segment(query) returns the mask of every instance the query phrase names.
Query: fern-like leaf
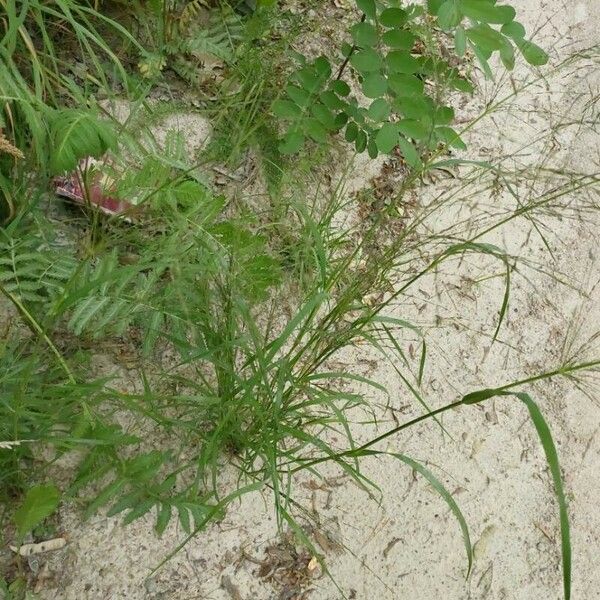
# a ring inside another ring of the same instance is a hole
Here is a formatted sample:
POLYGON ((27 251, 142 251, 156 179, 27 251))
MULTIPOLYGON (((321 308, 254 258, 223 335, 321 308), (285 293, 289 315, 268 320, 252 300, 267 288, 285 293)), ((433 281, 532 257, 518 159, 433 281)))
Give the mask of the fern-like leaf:
POLYGON ((184 53, 202 61, 211 56, 227 63, 231 63, 234 59, 236 47, 243 38, 244 32, 243 26, 239 16, 232 10, 223 10, 212 13, 207 27, 186 27, 177 38, 172 40, 168 48, 169 53, 173 55, 184 53))
POLYGON ((72 109, 62 109, 56 111, 52 117, 50 131, 52 146, 52 154, 50 163, 51 171, 56 174, 72 170, 76 167, 81 159, 88 157, 99 158, 110 149, 114 149, 117 143, 114 129, 111 123, 100 119, 96 113, 90 110, 72 109))
POLYGON ((48 300, 61 291, 75 269, 75 260, 68 256, 60 256, 57 252, 50 248, 37 236, 33 234, 25 234, 19 239, 11 237, 0 241, 0 284, 4 290, 15 296, 25 303, 40 303, 48 300))

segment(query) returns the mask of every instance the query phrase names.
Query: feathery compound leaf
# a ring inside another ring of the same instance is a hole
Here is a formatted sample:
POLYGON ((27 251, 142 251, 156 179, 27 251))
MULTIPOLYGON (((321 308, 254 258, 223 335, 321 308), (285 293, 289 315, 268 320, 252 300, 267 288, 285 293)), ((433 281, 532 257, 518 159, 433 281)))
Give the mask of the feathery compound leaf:
POLYGON ((63 109, 55 112, 51 122, 50 130, 52 145, 52 154, 50 163, 51 171, 56 174, 72 170, 77 166, 80 160, 90 156, 98 159, 109 150, 116 147, 116 136, 111 122, 101 120, 96 113, 88 110, 72 109, 63 109))
POLYGON ((208 31, 199 30, 195 32, 194 36, 187 41, 183 49, 202 58, 206 55, 211 55, 227 63, 233 61, 233 52, 231 48, 229 39, 218 30, 206 30, 208 31))
POLYGON ((239 15, 227 6, 220 11, 210 12, 208 23, 201 24, 201 20, 189 18, 183 21, 180 18, 180 26, 176 34, 169 41, 166 48, 171 55, 176 56, 180 63, 185 62, 180 55, 189 55, 201 61, 205 60, 207 56, 212 56, 226 63, 231 62, 235 56, 236 45, 242 40, 244 33, 243 25, 239 15))
POLYGON ((26 303, 39 303, 60 292, 64 284, 69 278, 75 269, 76 261, 71 257, 58 254, 41 239, 37 234, 25 232, 19 239, 12 237, 0 242, 0 285, 5 290, 26 303))

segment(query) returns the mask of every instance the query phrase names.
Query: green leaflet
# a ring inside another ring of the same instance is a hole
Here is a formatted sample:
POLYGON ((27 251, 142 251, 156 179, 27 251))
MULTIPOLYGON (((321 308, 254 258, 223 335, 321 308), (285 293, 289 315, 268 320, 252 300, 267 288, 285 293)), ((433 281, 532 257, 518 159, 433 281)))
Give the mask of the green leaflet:
POLYGON ((374 0, 356 0, 357 7, 368 17, 374 19, 376 16, 376 5, 374 0))
POLYGON ((386 57, 386 63, 389 70, 395 73, 412 74, 418 72, 420 67, 419 61, 410 55, 408 51, 395 50, 388 53, 386 57))
POLYGON ((438 8, 437 15, 438 21, 442 29, 449 30, 459 25, 463 17, 458 0, 447 0, 438 8))
POLYGON ((385 32, 382 36, 382 41, 387 45, 393 48, 408 50, 412 49, 413 45, 416 40, 416 36, 410 32, 402 29, 392 29, 385 32))
POLYGON ((400 8, 387 8, 382 11, 379 18, 380 23, 386 27, 390 28, 394 27, 398 27, 404 24, 408 20, 408 15, 406 11, 400 8))
POLYGON ((359 46, 366 47, 372 46, 376 44, 379 36, 376 28, 372 24, 365 22, 354 24, 350 31, 355 44, 359 46))
POLYGON ((273 113, 278 117, 287 118, 294 118, 300 116, 302 113, 301 109, 298 105, 293 102, 289 100, 280 100, 275 101, 272 106, 273 113))
POLYGON ((524 41, 522 42, 517 42, 518 47, 523 56, 528 63, 535 66, 543 66, 548 62, 549 58, 548 54, 541 48, 532 42, 528 41, 524 41))
POLYGON ((351 56, 350 61, 351 65, 358 71, 361 73, 368 73, 376 71, 382 68, 382 58, 376 50, 372 49, 364 49, 356 52, 351 56))
POLYGON ((506 24, 512 22, 516 15, 515 9, 511 6, 496 5, 494 0, 460 0, 460 10, 468 18, 490 24, 506 24))
POLYGON ((387 119, 391 112, 391 108, 388 102, 382 98, 378 98, 373 101, 369 107, 368 112, 370 118, 375 121, 380 122, 387 119))
POLYGON ((382 75, 378 73, 370 73, 365 76, 362 85, 363 92, 367 98, 378 98, 384 95, 387 90, 387 79, 382 75))
POLYGON ((60 492, 53 484, 34 486, 28 490, 23 501, 13 516, 20 538, 33 529, 54 512, 58 506, 60 499, 60 492))
POLYGON ((422 165, 421 160, 418 153, 412 143, 404 138, 405 137, 400 137, 398 144, 399 144, 400 150, 406 161, 408 165, 416 169, 420 168, 422 165))
POLYGON ((417 140, 427 138, 431 131, 431 129, 424 121, 405 119, 397 123, 397 128, 400 133, 407 137, 417 140))
POLYGON ((480 24, 466 30, 466 34, 469 40, 473 42, 478 47, 485 51, 493 52, 502 48, 505 43, 504 37, 498 32, 496 30, 485 24, 480 24))
POLYGON ((382 153, 389 153, 397 146, 399 139, 399 132, 396 124, 392 123, 385 123, 377 133, 375 137, 375 142, 379 151, 382 153))
MULTIPOLYGON (((465 143, 451 127, 454 115, 447 107, 435 105, 436 91, 425 91, 424 81, 432 81, 441 88, 452 88, 463 93, 472 93, 473 85, 449 62, 427 53, 428 41, 413 21, 424 12, 415 6, 400 7, 387 4, 378 5, 372 0, 359 0, 356 5, 364 14, 362 20, 349 28, 349 38, 354 44, 342 44, 339 67, 332 68, 327 59, 321 57, 311 64, 300 55, 301 67, 289 78, 297 84, 286 86, 287 99, 279 99, 272 105, 274 115, 290 122, 278 149, 284 154, 298 153, 308 140, 320 144, 327 144, 327 132, 337 132, 345 128, 344 137, 359 153, 366 150, 372 158, 399 146, 407 164, 414 168, 422 168, 421 155, 436 150, 438 144, 465 150, 465 143), (360 86, 361 98, 354 98, 345 76, 353 72, 360 86), (418 42, 426 52, 413 53, 418 42), (383 124, 375 131, 369 122, 383 124), (398 117, 403 118, 397 127, 392 126, 398 117), (396 140, 394 130, 402 135, 402 140, 396 140), (372 101, 365 106, 364 97, 372 101)), ((515 20, 516 12, 512 6, 499 4, 494 0, 427 0, 427 10, 436 17, 440 27, 454 35, 455 55, 462 57, 471 49, 487 78, 494 78, 489 59, 497 52, 505 68, 511 71, 515 65, 515 44, 527 62, 537 66, 546 64, 548 55, 532 42, 525 40, 525 28, 515 20)))

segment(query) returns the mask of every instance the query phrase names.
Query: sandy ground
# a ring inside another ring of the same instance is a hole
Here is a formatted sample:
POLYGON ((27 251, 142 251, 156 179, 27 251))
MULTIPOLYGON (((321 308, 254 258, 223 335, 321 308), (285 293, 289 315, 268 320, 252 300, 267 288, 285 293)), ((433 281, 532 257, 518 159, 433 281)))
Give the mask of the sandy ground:
MULTIPOLYGON (((523 406, 509 398, 447 415, 443 423, 453 437, 443 436, 437 427, 425 424, 389 441, 387 447, 424 461, 454 493, 467 518, 475 547, 475 564, 469 580, 459 527, 444 502, 407 468, 389 459, 365 462, 365 473, 382 487, 383 499, 380 505, 351 483, 333 480, 329 489, 315 489, 307 475, 303 483, 307 502, 315 504, 324 530, 343 545, 343 549, 323 548, 332 577, 315 578, 308 587, 310 600, 362 599, 545 600, 562 598, 557 509, 543 454, 523 406)), ((495 345, 490 340, 503 291, 501 277, 483 280, 484 273, 502 273, 491 261, 475 257, 423 281, 415 297, 394 308, 394 314, 415 320, 428 331, 429 358, 423 388, 432 405, 441 406, 470 391, 511 381, 559 365, 565 337, 583 342, 600 326, 600 238, 594 214, 582 219, 549 214, 542 219, 553 258, 527 220, 517 220, 488 238, 522 260, 543 263, 550 272, 570 283, 569 287, 530 267, 515 272, 507 320, 495 345)), ((174 522, 160 540, 153 534, 151 517, 123 528, 118 519, 100 515, 83 524, 74 506, 62 509, 60 526, 69 538, 68 547, 49 558, 48 571, 40 567, 40 597, 48 599, 157 599, 255 600, 279 598, 280 590, 258 574, 259 566, 241 555, 264 558, 265 547, 279 539, 270 499, 252 495, 230 509, 225 519, 197 537, 151 578, 148 573, 184 536, 174 522)), ((467 135, 471 159, 510 156, 510 166, 548 164, 588 172, 598 171, 600 139, 573 126, 558 127, 578 117, 600 85, 600 75, 584 60, 581 68, 567 68, 528 88, 467 135)), ((548 419, 557 443, 570 501, 574 554, 574 600, 600 599, 600 516, 597 500, 600 483, 600 407, 570 383, 555 381, 528 387, 548 419)), ((596 43, 600 24, 596 1, 525 0, 517 3, 522 19, 541 45, 550 49, 554 66, 577 49, 596 43)), ((514 199, 501 185, 495 196, 474 186, 431 227, 447 227, 455 220, 473 221, 496 206, 514 207, 514 199)), ((378 362, 369 374, 386 383, 391 392, 391 405, 400 421, 416 411, 391 369, 378 362)), ((463 113, 475 115, 488 100, 510 92, 511 81, 507 76, 497 84, 485 83, 463 113)), ((423 202, 440 194, 452 194, 457 180, 447 180, 422 190, 423 202)), ((374 356, 355 350, 339 360, 364 365, 374 356)), ((389 409, 380 415, 381 432, 393 425, 389 409)), ((367 440, 372 431, 358 427, 358 438, 367 440)), ((580 192, 569 198, 574 204, 587 201, 580 192)), ((546 180, 531 195, 554 185, 546 180)), ((514 78, 531 77, 523 68, 514 78)))

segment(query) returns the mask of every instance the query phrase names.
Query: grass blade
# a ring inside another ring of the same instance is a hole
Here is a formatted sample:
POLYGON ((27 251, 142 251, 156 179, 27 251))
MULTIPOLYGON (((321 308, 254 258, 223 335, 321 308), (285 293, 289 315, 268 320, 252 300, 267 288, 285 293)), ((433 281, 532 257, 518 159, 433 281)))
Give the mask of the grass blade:
POLYGON ((435 476, 432 472, 419 462, 405 455, 398 453, 371 451, 366 450, 362 455, 387 455, 392 456, 405 463, 425 478, 444 500, 448 505, 460 525, 467 557, 468 565, 466 578, 468 578, 472 569, 473 557, 473 549, 470 538, 468 526, 463 514, 452 495, 445 487, 435 476))
POLYGON ((564 491, 557 451, 548 425, 537 405, 528 394, 524 393, 514 393, 527 407, 543 448, 552 476, 555 492, 559 506, 559 515, 560 521, 564 596, 565 600, 570 600, 571 595, 572 559, 572 553, 570 535, 570 529, 567 503, 564 491))
POLYGON ((561 535, 561 547, 563 574, 564 600, 570 600, 571 594, 572 564, 572 554, 567 502, 564 491, 557 451, 549 427, 538 406, 526 392, 512 392, 501 389, 484 389, 467 395, 463 399, 464 404, 476 404, 496 396, 504 396, 513 395, 525 404, 535 427, 544 451, 547 462, 551 472, 555 493, 559 507, 559 515, 561 535))

